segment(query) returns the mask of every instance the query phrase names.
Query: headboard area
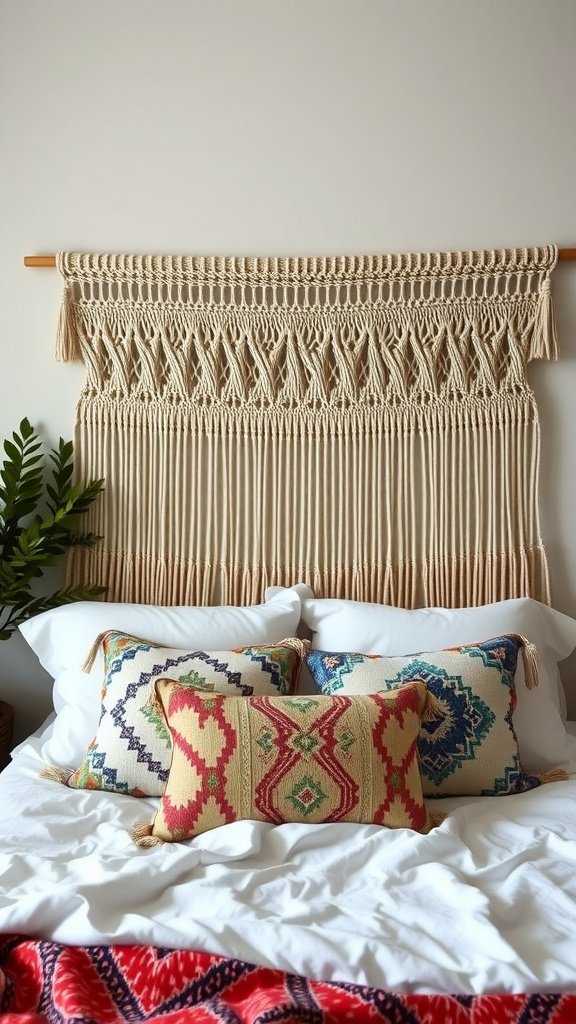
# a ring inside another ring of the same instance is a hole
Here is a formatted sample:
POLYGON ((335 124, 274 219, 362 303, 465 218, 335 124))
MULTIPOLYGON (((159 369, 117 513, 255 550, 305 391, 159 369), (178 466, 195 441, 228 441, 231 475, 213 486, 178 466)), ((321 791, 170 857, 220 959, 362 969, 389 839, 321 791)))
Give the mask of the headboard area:
POLYGON ((61 253, 56 260, 65 281, 58 341, 59 358, 84 360, 87 375, 77 409, 75 440, 79 475, 105 478, 105 491, 89 515, 89 527, 104 538, 94 549, 73 551, 68 567, 69 582, 88 581, 108 586, 108 600, 169 604, 247 604, 261 601, 266 586, 306 581, 323 597, 343 596, 407 607, 475 605, 522 595, 549 602, 548 572, 538 517, 539 424, 525 369, 531 359, 558 356, 549 283, 558 250, 545 248, 333 258, 217 258, 61 253))

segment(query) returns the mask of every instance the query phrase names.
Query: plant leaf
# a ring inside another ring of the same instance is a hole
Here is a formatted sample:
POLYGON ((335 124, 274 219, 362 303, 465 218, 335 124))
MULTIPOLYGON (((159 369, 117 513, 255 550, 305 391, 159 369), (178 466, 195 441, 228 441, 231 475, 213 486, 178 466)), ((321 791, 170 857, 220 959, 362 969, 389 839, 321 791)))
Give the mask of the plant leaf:
POLYGON ((48 597, 34 595, 34 583, 71 547, 92 547, 100 538, 95 533, 79 530, 79 523, 104 487, 104 481, 100 479, 83 482, 73 482, 73 442, 60 438, 56 447, 44 457, 41 440, 26 416, 3 446, 5 457, 0 469, 0 639, 7 639, 26 618, 43 610, 73 601, 96 598, 106 591, 106 587, 89 585, 63 588, 48 597), (46 468, 50 475, 45 484, 44 479, 46 468))

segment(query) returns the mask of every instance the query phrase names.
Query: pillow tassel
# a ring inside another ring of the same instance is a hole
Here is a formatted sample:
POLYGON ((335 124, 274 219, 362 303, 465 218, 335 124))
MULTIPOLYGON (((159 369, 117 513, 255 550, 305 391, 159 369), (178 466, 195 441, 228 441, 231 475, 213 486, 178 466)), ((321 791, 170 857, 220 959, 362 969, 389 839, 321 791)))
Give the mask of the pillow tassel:
POLYGON ((429 814, 429 819, 432 827, 437 827, 441 825, 448 816, 447 813, 442 812, 438 811, 430 811, 429 814))
POLYGON ((303 660, 310 651, 311 647, 311 641, 297 637, 287 637, 280 642, 279 646, 285 646, 295 651, 296 654, 303 660))
MULTIPOLYGON (((102 644, 107 638, 119 635, 119 630, 109 629, 100 633, 94 641, 89 650, 85 661, 81 668, 85 672, 89 673, 93 666, 99 649, 102 644)), ((120 634, 127 636, 135 643, 140 643, 146 645, 146 647, 156 647, 157 645, 143 638, 135 636, 131 634, 120 634)))
POLYGON ((538 685, 538 656, 536 646, 525 637, 520 634, 514 634, 521 647, 523 661, 525 674, 525 680, 527 689, 535 689, 538 685))
POLYGON ((543 773, 537 776, 541 783, 544 784, 561 781, 566 781, 569 779, 569 775, 563 768, 558 767, 556 768, 550 769, 543 773))
POLYGON ((71 769, 66 769, 53 765, 45 765, 39 773, 39 777, 57 782, 63 785, 67 785, 68 780, 73 773, 71 769))
POLYGON ((427 695, 422 714, 421 719, 424 722, 430 722, 443 717, 445 712, 441 702, 430 690, 427 690, 427 695))
POLYGON ((94 641, 89 650, 85 661, 81 667, 82 671, 88 673, 93 666, 99 649, 103 641, 108 634, 113 631, 107 630, 99 634, 94 641))
POLYGON ((135 844, 141 847, 148 848, 162 844, 162 840, 156 836, 152 835, 154 821, 149 822, 138 822, 128 831, 135 844))

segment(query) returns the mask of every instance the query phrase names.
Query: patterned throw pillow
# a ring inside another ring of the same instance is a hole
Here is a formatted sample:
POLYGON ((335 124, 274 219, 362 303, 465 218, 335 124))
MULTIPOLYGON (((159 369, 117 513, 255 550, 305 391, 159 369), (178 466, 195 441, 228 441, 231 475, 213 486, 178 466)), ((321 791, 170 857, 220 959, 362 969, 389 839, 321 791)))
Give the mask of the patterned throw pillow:
POLYGON ((135 827, 131 835, 141 845, 184 840, 231 821, 250 819, 275 823, 293 822, 314 823, 347 821, 409 828, 426 833, 433 823, 424 805, 416 747, 421 720, 429 700, 425 685, 411 682, 393 691, 366 697, 316 696, 229 698, 209 696, 162 678, 156 685, 173 739, 173 757, 168 781, 159 811, 151 825, 135 827))
POLYGON ((402 657, 390 657, 320 651, 311 651, 306 660, 318 690, 325 694, 363 694, 389 690, 410 679, 422 680, 436 698, 441 709, 441 715, 422 724, 418 743, 425 796, 482 795, 501 795, 521 792, 539 785, 541 779, 525 772, 521 766, 516 738, 512 724, 512 714, 517 699, 514 681, 519 649, 525 653, 526 680, 535 684, 533 648, 521 636, 507 635, 484 642, 435 652, 402 657))
POLYGON ((67 785, 74 788, 107 790, 137 796, 161 796, 167 779, 171 756, 170 736, 154 690, 154 681, 162 676, 205 691, 247 696, 254 694, 290 694, 294 689, 309 642, 290 637, 274 645, 263 645, 211 652, 166 648, 113 630, 102 635, 105 671, 101 716, 97 733, 90 745, 82 765, 66 779, 67 785))

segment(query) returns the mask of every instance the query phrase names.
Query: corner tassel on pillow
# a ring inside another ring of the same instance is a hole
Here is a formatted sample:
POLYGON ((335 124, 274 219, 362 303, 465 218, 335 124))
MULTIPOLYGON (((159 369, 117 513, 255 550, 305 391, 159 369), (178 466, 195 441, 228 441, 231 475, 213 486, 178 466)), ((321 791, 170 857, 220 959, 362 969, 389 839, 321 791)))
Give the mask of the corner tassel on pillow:
POLYGON ((129 833, 135 844, 142 847, 151 847, 162 844, 162 840, 156 836, 151 835, 154 822, 151 822, 140 822, 133 826, 129 833))
POLYGON ((429 812, 429 816, 431 827, 438 827, 444 822, 448 815, 444 812, 436 811, 429 812))
POLYGON ((288 637, 281 640, 281 645, 289 648, 295 651, 298 656, 303 660, 310 651, 311 647, 311 641, 297 637, 288 637))
POLYGON ((63 785, 67 785, 68 780, 73 773, 70 769, 64 769, 54 765, 45 765, 39 773, 39 777, 57 782, 63 785))
MULTIPOLYGON (((100 633, 95 639, 89 650, 85 661, 81 667, 81 670, 87 673, 90 671, 94 664, 99 648, 107 638, 118 634, 119 630, 109 629, 100 633)), ((137 643, 139 642, 148 645, 149 641, 143 638, 137 637, 129 634, 130 639, 137 643)))
POLYGON ((426 700, 422 714, 421 719, 424 722, 430 722, 443 717, 445 713, 443 706, 437 697, 428 689, 426 700))
POLYGON ((563 769, 558 767, 558 768, 551 769, 537 776, 541 783, 544 784, 560 781, 567 781, 569 777, 568 773, 563 769))
POLYGON ((94 641, 89 650, 86 658, 81 668, 82 671, 88 673, 94 665, 97 653, 104 639, 111 631, 107 630, 99 634, 94 641))
POLYGON ((525 680, 527 689, 533 689, 537 687, 539 678, 538 673, 538 656, 536 646, 520 634, 514 634, 521 648, 525 674, 525 680))

